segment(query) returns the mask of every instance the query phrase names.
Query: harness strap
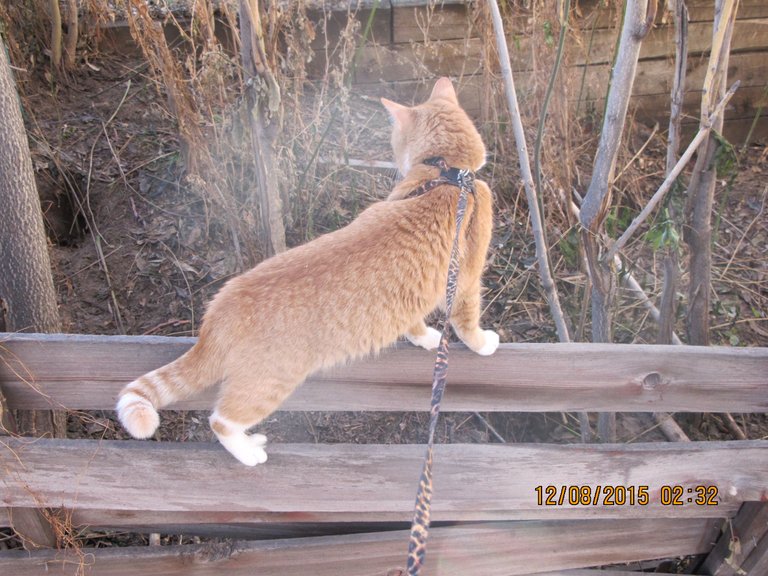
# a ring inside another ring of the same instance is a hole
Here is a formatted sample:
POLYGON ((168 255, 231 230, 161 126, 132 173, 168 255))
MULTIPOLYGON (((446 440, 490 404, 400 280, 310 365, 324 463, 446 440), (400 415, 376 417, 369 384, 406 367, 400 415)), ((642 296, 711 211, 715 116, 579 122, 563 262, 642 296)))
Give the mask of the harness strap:
POLYGON ((468 194, 475 194, 473 171, 449 167, 443 158, 429 158, 423 163, 440 168, 441 172, 440 177, 423 184, 407 196, 410 197, 420 195, 439 185, 448 184, 460 188, 455 223, 455 233, 450 256, 446 289, 445 318, 433 374, 433 378, 429 430, 426 454, 417 492, 413 519, 410 533, 406 575, 411 576, 418 576, 424 562, 430 521, 431 499, 433 491, 432 476, 433 448, 441 402, 446 384, 448 365, 448 348, 451 311, 457 288, 459 269, 458 246, 461 228, 468 201, 468 194))
POLYGON ((474 195, 474 184, 475 178, 474 173, 470 170, 449 167, 445 160, 441 157, 432 157, 423 161, 423 164, 439 168, 441 173, 438 178, 424 182, 418 187, 411 191, 405 198, 414 198, 422 195, 441 185, 450 185, 466 189, 474 195))

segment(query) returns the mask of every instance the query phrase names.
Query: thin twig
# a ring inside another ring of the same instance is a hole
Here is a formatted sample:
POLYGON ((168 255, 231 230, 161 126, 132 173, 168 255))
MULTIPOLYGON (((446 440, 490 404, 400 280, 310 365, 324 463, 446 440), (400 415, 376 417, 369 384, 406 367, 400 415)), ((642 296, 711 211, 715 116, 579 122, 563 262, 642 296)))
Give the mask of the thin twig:
POLYGON ((653 128, 651 133, 648 137, 644 143, 640 148, 634 155, 625 165, 614 177, 614 181, 618 180, 624 173, 635 161, 645 150, 649 145, 654 137, 657 133, 659 129, 659 125, 657 121, 653 128))
POLYGON ((491 425, 489 421, 482 416, 479 412, 474 412, 474 416, 480 421, 482 425, 484 425, 491 434, 493 436, 501 443, 506 443, 506 441, 495 428, 491 425))
MULTIPOLYGON (((660 311, 653 303, 638 281, 634 277, 626 268, 619 257, 615 256, 613 261, 618 271, 623 271, 622 279, 626 287, 633 292, 636 297, 650 313, 652 318, 658 323, 660 320, 660 311)), ((674 332, 672 335, 672 342, 677 345, 683 344, 680 339, 674 332)))
POLYGON ((763 197, 760 209, 758 213, 746 227, 737 244, 728 262, 720 275, 719 279, 723 280, 725 276, 728 272, 745 239, 748 235, 756 222, 761 221, 764 212, 766 201, 766 195, 768 192, 768 184, 763 189, 763 197))
POLYGON ((724 413, 723 416, 724 422, 726 426, 736 439, 741 440, 747 440, 747 437, 744 432, 738 424, 730 413, 724 413))

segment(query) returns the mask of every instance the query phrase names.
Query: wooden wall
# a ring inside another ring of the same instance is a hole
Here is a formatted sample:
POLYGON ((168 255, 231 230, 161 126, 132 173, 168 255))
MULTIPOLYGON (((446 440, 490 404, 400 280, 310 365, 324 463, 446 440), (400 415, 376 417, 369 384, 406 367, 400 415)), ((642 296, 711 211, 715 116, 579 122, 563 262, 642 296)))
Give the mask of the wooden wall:
MULTIPOLYGON (((371 24, 366 43, 355 53, 354 88, 361 92, 379 96, 383 93, 406 102, 423 100, 435 78, 446 74, 458 80, 461 102, 472 113, 479 113, 489 92, 482 79, 487 60, 475 9, 471 4, 454 0, 437 3, 431 16, 424 0, 366 0, 352 16, 359 21, 358 35, 362 35, 370 18, 371 24)), ((568 68, 562 78, 569 79, 569 97, 575 104, 581 92, 580 110, 601 110, 610 75, 610 66, 619 29, 620 16, 615 7, 596 0, 577 1, 572 24, 575 29, 567 39, 566 56, 568 68)), ((726 136, 741 144, 761 106, 768 104, 768 3, 764 0, 741 0, 733 37, 728 82, 741 81, 741 87, 730 103, 726 116, 726 136)), ((646 122, 660 121, 663 130, 668 119, 674 55, 674 28, 671 14, 660 8, 655 27, 643 43, 633 99, 639 118, 646 122)), ((544 20, 512 2, 507 34, 521 106, 525 107, 534 75, 544 84, 549 74, 554 47, 533 44, 534 26, 544 26, 544 20)), ((686 124, 693 128, 698 122, 701 92, 711 42, 714 0, 687 0, 690 15, 687 90, 685 98, 686 124)), ((345 23, 347 12, 342 3, 318 2, 309 11, 317 32, 314 42, 315 56, 310 64, 310 74, 317 80, 324 74, 328 58, 345 23)), ((768 111, 763 109, 752 139, 765 142, 768 137, 768 111)))

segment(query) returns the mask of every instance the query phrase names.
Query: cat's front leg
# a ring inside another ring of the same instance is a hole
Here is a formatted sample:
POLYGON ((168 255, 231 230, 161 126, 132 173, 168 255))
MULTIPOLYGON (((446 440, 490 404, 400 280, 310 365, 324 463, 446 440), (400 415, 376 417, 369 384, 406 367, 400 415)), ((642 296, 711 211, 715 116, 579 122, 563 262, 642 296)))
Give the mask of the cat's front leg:
POLYGON ((411 327, 405 335, 408 341, 417 346, 430 350, 436 349, 439 346, 441 338, 441 332, 426 325, 424 321, 421 319, 418 323, 411 327))
POLYGON ((499 345, 499 336, 494 330, 484 330, 479 326, 480 308, 480 299, 479 290, 457 295, 457 300, 454 302, 451 321, 454 330, 460 339, 473 351, 480 355, 486 356, 494 353, 499 345))

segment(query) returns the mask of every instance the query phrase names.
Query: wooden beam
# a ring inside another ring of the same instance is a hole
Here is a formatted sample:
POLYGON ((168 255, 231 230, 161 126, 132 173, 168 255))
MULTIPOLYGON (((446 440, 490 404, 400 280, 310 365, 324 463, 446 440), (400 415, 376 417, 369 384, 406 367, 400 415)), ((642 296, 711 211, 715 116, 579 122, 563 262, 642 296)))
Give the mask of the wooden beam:
MULTIPOLYGON (((354 81, 358 84, 419 80, 431 76, 466 74, 470 75, 481 72, 487 64, 483 41, 479 38, 442 40, 438 43, 423 44, 423 35, 415 40, 391 45, 367 45, 359 49, 354 81)), ((603 64, 611 64, 618 30, 613 29, 595 30, 591 51, 588 55, 585 50, 573 50, 571 66, 603 64)), ((768 43, 765 38, 765 19, 736 20, 731 50, 744 52, 765 50, 768 43)), ((674 52, 674 45, 670 42, 668 29, 653 29, 643 42, 639 62, 670 57, 674 52)), ((511 55, 511 63, 515 73, 532 69, 533 56, 537 47, 529 36, 510 36, 507 42, 516 48, 511 55)), ((691 57, 707 53, 710 49, 712 33, 712 22, 690 23, 689 28, 689 53, 691 57)), ((327 68, 325 49, 316 51, 307 71, 310 79, 322 78, 327 68)))
MULTIPOLYGON (((55 547, 57 543, 56 535, 51 524, 46 517, 47 510, 32 508, 16 508, 10 507, 0 507, 0 527, 12 527, 22 542, 25 549, 30 550, 55 547)), ((10 433, 16 433, 18 430, 9 410, 5 410, 6 402, 0 387, 0 441, 10 433)))
MULTIPOLYGON (((712 23, 715 9, 713 0, 686 0, 690 22, 712 23)), ((741 19, 759 18, 768 16, 768 7, 763 0, 741 0, 736 18, 741 19)), ((600 8, 597 18, 596 28, 616 26, 621 17, 621 7, 617 10, 610 5, 600 8)), ((586 18, 586 22, 581 24, 582 34, 589 31, 591 14, 599 0, 587 0, 579 3, 579 10, 586 18)), ((658 10, 655 27, 661 29, 667 29, 671 27, 672 17, 664 12, 669 9, 666 5, 664 10, 658 10)))
MULTIPOLYGON (((449 380, 443 409, 447 411, 635 411, 768 412, 768 348, 697 347, 641 345, 551 344, 503 344, 492 357, 481 357, 456 344, 451 350, 449 380)), ((123 385, 142 374, 176 358, 195 342, 190 338, 56 335, 18 335, 0 336, 0 384, 11 408, 113 409, 117 394, 123 385)), ((340 411, 349 410, 427 410, 429 405, 433 353, 402 343, 372 358, 312 376, 280 409, 287 410, 340 411)), ((215 392, 211 389, 203 396, 170 406, 176 409, 211 409, 215 392)))
MULTIPOLYGON (((147 511, 170 525, 197 522, 244 522, 409 521, 412 511, 413 497, 424 450, 421 445, 277 444, 268 447, 269 463, 253 468, 244 467, 216 443, 9 439, 0 448, 0 467, 5 473, 1 490, 4 504, 16 507, 60 507, 70 511, 111 510, 137 525, 147 511)), ((726 517, 743 502, 767 497, 768 442, 762 441, 610 445, 437 445, 435 455, 435 493, 433 521, 472 521, 516 519, 618 517, 726 517), (624 505, 608 505, 601 496, 587 505, 568 505, 569 486, 601 486, 648 487, 648 504, 624 505), (693 491, 697 485, 717 487, 716 505, 695 505, 693 491), (556 486, 555 505, 539 503, 537 486, 556 486), (663 486, 683 486, 679 506, 662 504, 659 498, 675 495, 663 486), (561 486, 566 488, 562 506, 559 502, 561 486)))
MULTIPOLYGON (((24 553, 12 552, 0 553, 0 572, 16 576, 76 574, 81 567, 87 576, 181 575, 186 576, 239 575, 282 576, 385 576, 404 566, 408 531, 391 532, 256 542, 246 541, 213 542, 201 545, 128 548, 87 549, 69 553, 62 551, 24 553)), ((700 553, 709 550, 711 534, 710 522, 702 519, 641 520, 635 519, 552 522, 496 523, 435 529, 431 530, 424 575, 459 576, 478 574, 485 576, 509 576, 530 574, 532 569, 543 571, 560 570, 608 562, 613 563, 700 553)))
MULTIPOLYGON (((604 570, 597 568, 593 569, 587 568, 585 569, 571 569, 543 572, 529 574, 525 576, 646 576, 650 573, 645 571, 626 569, 614 569, 604 570)), ((695 574, 689 574, 686 576, 698 576, 695 574)))

